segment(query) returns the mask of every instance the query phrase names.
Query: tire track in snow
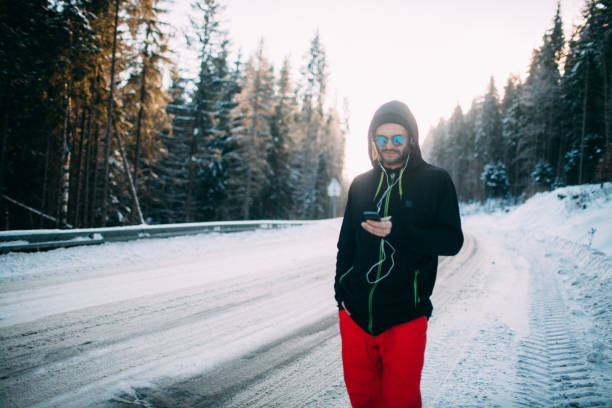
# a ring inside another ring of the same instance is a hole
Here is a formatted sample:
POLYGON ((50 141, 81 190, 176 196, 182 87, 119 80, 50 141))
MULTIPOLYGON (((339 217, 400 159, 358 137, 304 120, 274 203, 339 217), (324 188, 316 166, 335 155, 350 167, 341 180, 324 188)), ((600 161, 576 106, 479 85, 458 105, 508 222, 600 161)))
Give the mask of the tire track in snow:
MULTIPOLYGON (((423 374, 424 405, 434 407, 610 407, 612 402, 596 374, 599 366, 587 360, 590 345, 580 341, 580 334, 573 315, 577 310, 570 307, 562 294, 555 274, 560 265, 565 268, 564 250, 549 240, 538 239, 517 231, 494 232, 489 225, 483 225, 484 229, 478 229, 478 255, 463 267, 478 269, 476 280, 464 282, 464 290, 451 302, 445 303, 455 311, 449 316, 462 323, 458 325, 445 318, 439 307, 432 320, 428 334, 428 353, 423 374), (470 299, 470 293, 478 300, 470 299)), ((568 297, 581 296, 574 285, 584 285, 579 277, 569 281, 568 297)), ((592 293, 601 303, 606 304, 600 293, 592 293)))
POLYGON ((516 301, 500 295, 507 287, 513 285, 521 277, 506 274, 506 270, 521 269, 516 264, 521 261, 507 256, 506 252, 480 231, 475 231, 477 235, 467 234, 463 249, 455 258, 444 259, 432 298, 434 312, 429 324, 425 363, 421 384, 424 407, 462 406, 467 407, 493 407, 508 397, 501 382, 512 368, 511 350, 515 341, 516 331, 499 310, 516 301))
MULTIPOLYGON (((156 383, 155 387, 143 387, 117 397, 99 406, 107 408, 146 404, 157 408, 183 406, 214 407, 266 407, 307 406, 310 400, 322 401, 326 393, 345 392, 341 383, 340 364, 339 359, 330 359, 329 355, 339 354, 339 348, 337 332, 337 316, 333 314, 313 324, 306 326, 275 341, 218 366, 207 372, 182 380, 169 379, 156 383), (338 379, 330 384, 329 378, 338 379)), ((337 400, 337 395, 333 394, 332 400, 337 400)))
MULTIPOLYGON (((610 407, 610 396, 604 397, 598 390, 598 384, 591 375, 592 369, 586 359, 588 351, 587 346, 580 341, 574 327, 571 309, 564 300, 560 292, 557 281, 553 275, 555 268, 551 267, 552 262, 547 262, 544 267, 538 267, 532 262, 533 269, 532 278, 530 317, 530 335, 521 342, 517 371, 519 380, 515 400, 518 407, 610 407)), ((547 253, 548 258, 553 254, 547 253)))

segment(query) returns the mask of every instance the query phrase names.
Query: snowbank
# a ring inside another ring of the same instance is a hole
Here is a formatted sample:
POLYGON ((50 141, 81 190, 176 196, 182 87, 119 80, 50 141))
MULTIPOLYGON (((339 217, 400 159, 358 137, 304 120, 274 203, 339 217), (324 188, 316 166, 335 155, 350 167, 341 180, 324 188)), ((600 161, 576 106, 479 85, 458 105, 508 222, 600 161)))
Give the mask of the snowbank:
POLYGON ((519 225, 530 230, 539 231, 602 251, 608 256, 612 256, 612 182, 601 184, 565 187, 557 189, 551 192, 537 194, 510 214, 504 221, 510 225, 519 225))
POLYGON ((304 235, 320 229, 330 228, 335 234, 338 227, 338 220, 327 220, 316 224, 299 227, 290 227, 278 229, 249 231, 238 233, 219 233, 215 232, 166 238, 158 238, 119 242, 110 242, 99 245, 57 249, 48 251, 33 253, 25 253, 13 252, 0 256, 0 285, 12 282, 40 278, 59 277, 71 274, 80 278, 116 267, 127 267, 149 261, 154 263, 161 259, 185 258, 207 254, 213 256, 220 251, 231 246, 252 245, 258 240, 274 237, 282 241, 283 237, 291 237, 298 231, 304 235))
POLYGON ((538 193, 521 205, 512 208, 504 200, 491 200, 484 205, 473 203, 460 206, 462 216, 465 220, 491 216, 496 222, 496 226, 500 228, 520 228, 527 233, 543 233, 551 237, 555 237, 573 242, 604 253, 608 257, 612 257, 612 182, 598 184, 564 187, 548 192, 538 193))

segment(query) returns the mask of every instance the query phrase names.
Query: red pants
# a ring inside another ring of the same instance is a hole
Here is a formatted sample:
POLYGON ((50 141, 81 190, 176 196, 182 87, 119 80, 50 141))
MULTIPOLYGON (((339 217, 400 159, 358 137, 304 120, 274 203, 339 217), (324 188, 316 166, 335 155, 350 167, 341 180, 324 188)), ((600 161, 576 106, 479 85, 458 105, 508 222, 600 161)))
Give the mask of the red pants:
POLYGON ((342 344, 342 356, 345 381, 352 407, 408 408, 421 407, 420 383, 426 342, 427 318, 422 317, 410 322, 396 326, 375 337, 367 333, 354 322, 345 311, 340 310, 340 329, 342 344))

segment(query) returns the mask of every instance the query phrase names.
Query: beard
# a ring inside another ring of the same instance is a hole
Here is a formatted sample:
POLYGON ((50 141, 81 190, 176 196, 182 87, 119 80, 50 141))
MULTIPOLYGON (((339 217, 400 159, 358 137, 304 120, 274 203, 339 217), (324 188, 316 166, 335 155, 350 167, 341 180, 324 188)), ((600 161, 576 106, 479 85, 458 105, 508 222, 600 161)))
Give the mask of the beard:
POLYGON ((377 148, 379 156, 383 165, 388 166, 394 166, 404 164, 408 157, 411 149, 409 144, 406 144, 402 150, 398 152, 398 150, 394 149, 381 149, 383 150, 377 148), (384 152, 394 152, 399 154, 393 154, 389 156, 385 157, 384 152))

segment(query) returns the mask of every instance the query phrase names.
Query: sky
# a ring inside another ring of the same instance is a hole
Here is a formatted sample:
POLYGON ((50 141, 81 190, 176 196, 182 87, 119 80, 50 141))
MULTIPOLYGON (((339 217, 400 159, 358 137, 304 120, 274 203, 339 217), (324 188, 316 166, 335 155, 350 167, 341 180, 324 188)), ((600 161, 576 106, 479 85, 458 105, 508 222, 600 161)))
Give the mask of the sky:
MULTIPOLYGON (((318 30, 328 61, 329 70, 328 103, 336 106, 342 114, 345 98, 349 107, 349 133, 346 139, 345 175, 349 180, 370 167, 367 151, 366 135, 369 122, 376 108, 387 101, 398 99, 409 105, 419 124, 421 145, 429 130, 443 118, 448 118, 458 103, 467 112, 473 99, 484 94, 492 75, 500 93, 511 73, 524 78, 533 50, 541 45, 544 33, 552 27, 558 0, 439 0, 434 2, 409 0, 311 0, 223 0, 222 27, 228 31, 233 50, 242 52, 243 60, 254 53, 260 39, 264 39, 264 54, 278 71, 286 57, 290 59, 296 82, 299 70, 305 63, 310 42, 318 30)), ((567 38, 573 24, 578 24, 584 0, 561 0, 561 10, 567 38)), ((176 0, 178 4, 189 0, 176 0)))

